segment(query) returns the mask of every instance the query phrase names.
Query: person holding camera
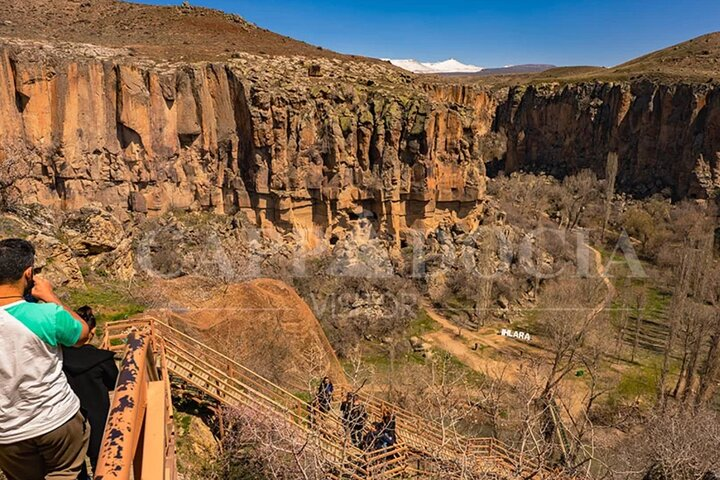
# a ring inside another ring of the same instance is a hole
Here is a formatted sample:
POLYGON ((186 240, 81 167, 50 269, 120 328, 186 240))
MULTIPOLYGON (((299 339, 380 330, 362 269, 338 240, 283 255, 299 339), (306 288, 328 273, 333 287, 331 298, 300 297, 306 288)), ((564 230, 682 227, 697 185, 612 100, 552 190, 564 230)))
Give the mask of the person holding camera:
POLYGON ((63 306, 48 280, 34 275, 35 249, 31 243, 20 239, 7 239, 0 242, 0 361, 0 468, 9 480, 75 480, 79 475, 86 456, 90 427, 80 412, 80 401, 71 388, 62 369, 62 346, 79 346, 85 344, 89 337, 90 329, 80 316, 63 306), (29 294, 40 302, 34 303, 26 301, 25 297, 29 294))

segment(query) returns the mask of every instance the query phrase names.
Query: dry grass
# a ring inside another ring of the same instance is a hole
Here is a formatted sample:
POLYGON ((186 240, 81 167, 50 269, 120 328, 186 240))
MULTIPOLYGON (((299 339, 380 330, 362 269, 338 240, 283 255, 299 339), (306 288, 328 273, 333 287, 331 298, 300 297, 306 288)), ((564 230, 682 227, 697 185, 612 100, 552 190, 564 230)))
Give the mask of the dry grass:
POLYGON ((235 52, 275 55, 301 55, 309 57, 352 58, 274 33, 254 25, 237 16, 214 10, 190 6, 151 6, 112 0, 94 0, 90 2, 67 0, 23 0, 16 2, 4 2, 0 16, 0 37, 10 37, 39 40, 84 43, 120 48, 128 48, 137 55, 173 61, 214 61, 227 59, 235 52))

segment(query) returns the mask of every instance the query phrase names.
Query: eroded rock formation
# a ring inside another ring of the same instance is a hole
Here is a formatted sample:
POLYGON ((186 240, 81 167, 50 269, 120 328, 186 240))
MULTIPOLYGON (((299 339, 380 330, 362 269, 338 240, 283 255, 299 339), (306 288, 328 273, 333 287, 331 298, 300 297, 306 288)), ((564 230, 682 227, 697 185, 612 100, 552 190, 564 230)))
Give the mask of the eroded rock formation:
POLYGON ((512 88, 507 99, 498 110, 495 128, 508 134, 505 168, 510 171, 519 169, 542 170, 558 175, 570 174, 584 168, 591 168, 603 178, 607 155, 611 150, 619 153, 618 185, 622 189, 642 196, 666 190, 676 199, 691 197, 701 198, 717 195, 720 190, 720 87, 707 84, 686 84, 660 85, 646 80, 629 83, 595 83, 563 86, 551 85, 512 88))
POLYGON ((467 87, 422 88, 412 84, 409 77, 390 67, 325 59, 313 60, 315 75, 308 76, 308 61, 300 57, 266 57, 241 54, 229 63, 166 65, 140 61, 133 63, 112 50, 72 56, 50 46, 27 43, 0 49, 0 143, 7 154, 23 155, 33 162, 33 174, 23 182, 24 200, 74 210, 94 201, 120 209, 150 214, 173 210, 205 210, 229 214, 243 211, 259 225, 271 224, 282 229, 320 230, 321 236, 342 217, 369 216, 376 219, 379 227, 392 235, 407 227, 422 227, 440 210, 465 216, 484 195, 485 175, 481 138, 490 133, 495 102, 488 93, 467 87))
POLYGON ((602 178, 606 155, 613 150, 619 153, 619 188, 643 195, 664 190, 677 198, 714 196, 720 189, 720 88, 705 84, 663 86, 647 81, 518 87, 493 91, 477 86, 424 82, 383 63, 348 59, 268 56, 238 53, 224 63, 165 63, 131 56, 128 50, 94 46, 5 39, 0 48, 0 157, 19 156, 31 163, 33 172, 19 183, 25 201, 74 211, 96 201, 118 212, 154 216, 172 210, 246 214, 254 224, 283 232, 294 231, 311 238, 331 238, 333 229, 359 217, 369 217, 380 231, 394 237, 398 245, 404 228, 431 229, 443 218, 466 218, 484 197, 487 161, 494 170, 540 169, 561 175, 592 167, 602 178))

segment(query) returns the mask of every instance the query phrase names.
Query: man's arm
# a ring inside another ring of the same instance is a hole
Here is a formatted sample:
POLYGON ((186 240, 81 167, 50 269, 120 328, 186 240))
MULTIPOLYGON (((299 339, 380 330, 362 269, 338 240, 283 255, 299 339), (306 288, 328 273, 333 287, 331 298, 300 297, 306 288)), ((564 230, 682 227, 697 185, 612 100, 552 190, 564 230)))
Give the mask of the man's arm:
POLYGON ((88 341, 90 333, 90 329, 83 319, 71 309, 64 305, 54 292, 51 283, 43 277, 35 276, 34 281, 35 283, 31 294, 36 298, 46 303, 53 303, 59 305, 64 309, 76 320, 81 324, 82 328, 80 337, 75 346, 79 346, 83 345, 88 341))

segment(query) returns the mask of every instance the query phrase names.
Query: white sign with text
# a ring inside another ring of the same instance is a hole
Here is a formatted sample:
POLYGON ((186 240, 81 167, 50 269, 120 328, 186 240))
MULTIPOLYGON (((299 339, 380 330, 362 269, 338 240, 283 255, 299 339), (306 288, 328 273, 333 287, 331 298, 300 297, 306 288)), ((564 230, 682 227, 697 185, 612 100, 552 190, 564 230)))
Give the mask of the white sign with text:
POLYGON ((501 329, 500 335, 511 338, 522 340, 527 342, 531 341, 531 336, 528 332, 516 331, 508 329, 501 329))

